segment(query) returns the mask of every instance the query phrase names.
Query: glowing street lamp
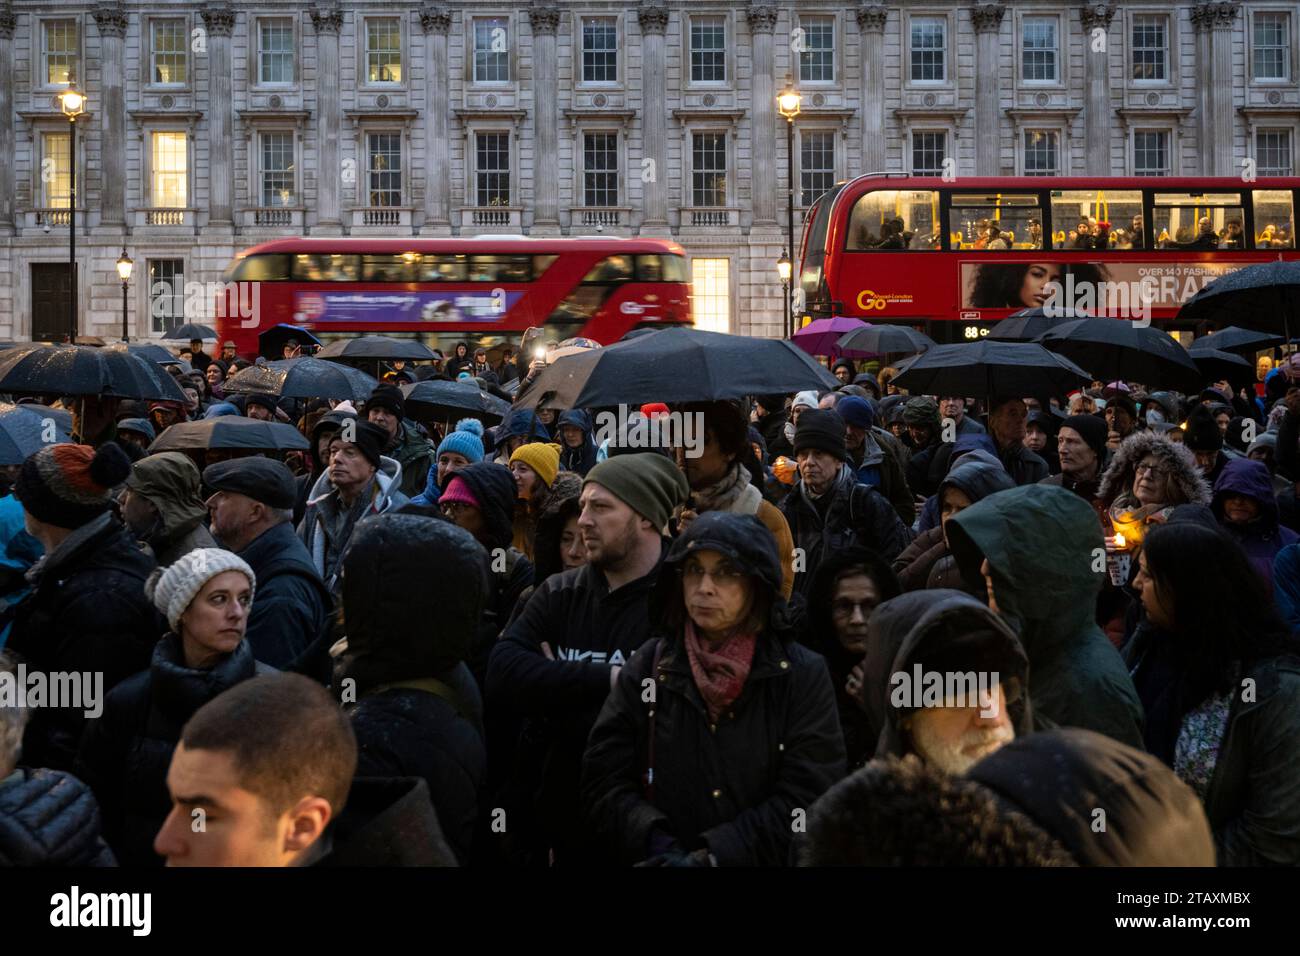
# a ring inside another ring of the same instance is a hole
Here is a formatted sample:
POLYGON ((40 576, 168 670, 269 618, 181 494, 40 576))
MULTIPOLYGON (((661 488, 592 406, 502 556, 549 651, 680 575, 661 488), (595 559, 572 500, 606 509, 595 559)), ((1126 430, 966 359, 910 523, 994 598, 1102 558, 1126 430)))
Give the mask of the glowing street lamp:
MULTIPOLYGON (((794 197, 795 193, 793 153, 794 147, 794 120, 800 114, 802 97, 792 81, 787 81, 786 87, 777 97, 778 112, 787 120, 787 179, 788 191, 787 214, 787 248, 792 256, 794 248, 794 197)), ((785 302, 786 320, 785 337, 789 338, 793 333, 791 285, 787 277, 785 281, 785 302)))
POLYGON ((70 125, 70 168, 69 177, 70 187, 69 210, 70 292, 69 299, 69 343, 75 343, 77 332, 77 279, 75 225, 76 213, 76 140, 77 118, 85 114, 86 97, 70 86, 59 97, 61 111, 68 117, 70 125))
POLYGON ((122 253, 116 263, 116 268, 122 284, 122 342, 129 342, 128 317, 128 285, 133 267, 133 261, 127 254, 124 247, 122 253))

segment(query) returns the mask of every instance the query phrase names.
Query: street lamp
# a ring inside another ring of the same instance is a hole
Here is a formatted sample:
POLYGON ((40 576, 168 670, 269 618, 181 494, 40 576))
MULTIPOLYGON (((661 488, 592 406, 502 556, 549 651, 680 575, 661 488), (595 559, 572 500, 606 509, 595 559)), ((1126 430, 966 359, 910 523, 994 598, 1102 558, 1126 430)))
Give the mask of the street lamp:
MULTIPOLYGON (((788 191, 787 214, 787 248, 792 257, 795 248, 794 233, 794 199, 795 193, 793 151, 794 147, 794 121, 801 111, 801 94, 789 79, 786 87, 777 97, 778 112, 787 120, 787 179, 788 191)), ((791 285, 787 280, 786 287, 786 338, 790 337, 793 333, 791 285)))
POLYGON ((784 321, 788 338, 791 333, 792 322, 791 311, 791 299, 789 293, 792 271, 792 261, 784 248, 777 262, 777 271, 782 283, 785 308, 784 321))
POLYGON ((86 98, 70 85, 59 97, 61 109, 70 122, 70 165, 69 180, 70 184, 69 221, 70 282, 69 343, 75 344, 77 332, 77 273, 75 227, 76 215, 76 126, 78 117, 83 115, 86 98))
POLYGON ((129 342, 128 321, 128 285, 133 266, 133 260, 128 256, 124 246, 121 256, 116 263, 117 271, 121 280, 122 288, 122 342, 129 342))

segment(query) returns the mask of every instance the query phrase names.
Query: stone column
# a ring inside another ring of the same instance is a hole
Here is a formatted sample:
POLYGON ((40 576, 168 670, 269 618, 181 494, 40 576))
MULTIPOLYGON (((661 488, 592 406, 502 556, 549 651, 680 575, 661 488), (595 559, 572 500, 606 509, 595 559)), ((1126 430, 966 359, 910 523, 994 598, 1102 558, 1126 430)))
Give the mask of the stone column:
POLYGON ((208 114, 209 162, 209 227, 233 228, 233 114, 231 36, 236 16, 233 10, 221 7, 204 9, 201 14, 208 34, 209 89, 208 114))
MULTIPOLYGON (((886 103, 884 34, 889 11, 881 2, 870 2, 859 7, 855 13, 860 34, 860 42, 862 78, 861 90, 862 102, 862 159, 860 172, 865 173, 885 171, 887 167, 886 148, 886 103)), ((904 143, 904 155, 907 156, 908 145, 904 143)))
POLYGON ((1000 174, 1000 118, 1001 114, 999 73, 1000 59, 1000 26, 1007 8, 1001 2, 978 2, 973 5, 970 14, 976 35, 975 94, 976 176, 995 176, 1000 174))
POLYGON ((450 154, 449 117, 450 88, 448 66, 448 35, 452 15, 443 7, 426 7, 420 11, 420 22, 426 38, 425 128, 426 132, 425 152, 426 168, 424 223, 421 231, 442 234, 451 234, 450 203, 452 170, 450 154))
POLYGON ((631 170, 642 179, 644 210, 640 234, 670 236, 667 214, 667 121, 665 33, 670 13, 658 0, 643 0, 637 11, 643 41, 642 60, 642 115, 643 159, 650 159, 650 164, 635 163, 631 170))
POLYGON ((1109 40, 1108 33, 1115 11, 1115 2, 1088 3, 1081 12, 1081 23, 1084 35, 1086 104, 1085 108, 1086 170, 1089 175, 1106 176, 1112 173, 1110 146, 1112 109, 1109 87, 1109 40))
MULTIPOLYGON (((1195 35, 1196 63, 1199 81, 1196 85, 1196 121, 1198 172, 1202 175, 1212 175, 1215 130, 1211 84, 1213 68, 1210 31, 1213 21, 1213 3, 1198 3, 1189 11, 1195 35)), ((1174 149, 1172 141, 1169 148, 1174 149)))
POLYGON ((93 14, 101 40, 101 85, 102 95, 100 164, 101 168, 100 223, 105 226, 122 228, 126 223, 125 202, 126 163, 125 156, 124 39, 129 17, 123 7, 107 6, 98 9, 93 14))
MULTIPOLYGON (((0 157, 13 157, 15 153, 14 112, 14 91, 15 77, 13 59, 13 39, 16 23, 16 16, 10 6, 0 7, 0 157)), ((16 187, 13 161, 0 161, 0 235, 11 236, 15 234, 15 197, 16 187)))
POLYGON ((556 7, 529 7, 528 16, 533 36, 532 47, 533 69, 533 111, 535 126, 534 192, 535 200, 534 231, 555 234, 560 232, 559 213, 558 111, 557 41, 556 34, 561 13, 556 7))
MULTIPOLYGON (((777 226, 776 208, 778 176, 777 171, 776 125, 773 34, 777 18, 777 8, 759 0, 758 5, 752 6, 746 12, 752 40, 751 178, 753 226, 777 226)), ((786 132, 781 129, 782 140, 786 132)))
MULTIPOLYGON (((317 187, 317 217, 313 232, 338 234, 341 230, 340 205, 340 186, 343 173, 340 155, 341 120, 339 74, 339 35, 342 24, 342 12, 332 8, 311 10, 311 18, 316 37, 317 74, 320 79, 316 86, 317 106, 318 165, 316 177, 317 187)), ((353 173, 359 177, 362 173, 354 168, 353 173)))
POLYGON ((1207 4, 1211 9, 1210 44, 1212 71, 1209 85, 1213 108, 1214 135, 1213 140, 1213 169, 1209 174, 1216 176, 1235 176, 1241 173, 1240 160, 1234 155, 1235 135, 1235 118, 1233 108, 1233 86, 1235 81, 1232 59, 1233 28, 1239 9, 1238 3, 1225 1, 1207 4))

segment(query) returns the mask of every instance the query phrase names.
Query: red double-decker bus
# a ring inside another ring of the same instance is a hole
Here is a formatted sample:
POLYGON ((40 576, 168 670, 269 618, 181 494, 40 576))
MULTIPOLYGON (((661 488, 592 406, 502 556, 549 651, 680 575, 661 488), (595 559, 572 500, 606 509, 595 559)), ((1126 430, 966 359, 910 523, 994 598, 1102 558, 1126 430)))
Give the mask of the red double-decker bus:
POLYGON ((490 345, 515 344, 528 327, 542 326, 552 341, 581 336, 609 344, 640 325, 690 323, 690 289, 685 251, 674 242, 657 239, 619 238, 536 239, 511 236, 463 238, 290 238, 249 247, 227 269, 216 322, 223 341, 233 339, 240 354, 257 354, 259 333, 279 324, 299 325, 324 341, 355 334, 414 336, 446 353, 460 340, 490 345), (235 290, 229 283, 250 283, 253 294, 235 290), (257 307, 236 315, 234 302, 257 307))
POLYGON ((874 323, 911 324, 942 343, 978 338, 998 320, 1022 308, 1058 304, 1092 314, 1128 318, 1146 318, 1171 331, 1191 331, 1173 320, 1181 304, 1214 277, 1260 261, 1296 258, 1295 213, 1300 179, 1158 178, 960 178, 953 181, 896 174, 869 174, 835 185, 818 199, 807 216, 801 249, 800 314, 806 319, 843 315, 874 323))

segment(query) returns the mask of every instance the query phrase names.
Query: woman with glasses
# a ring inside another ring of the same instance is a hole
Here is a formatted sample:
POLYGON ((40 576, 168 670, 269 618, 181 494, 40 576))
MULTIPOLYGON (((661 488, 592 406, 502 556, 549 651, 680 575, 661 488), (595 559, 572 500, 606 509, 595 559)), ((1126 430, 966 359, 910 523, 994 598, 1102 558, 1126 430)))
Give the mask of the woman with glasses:
MULTIPOLYGON (((1193 454, 1184 447, 1148 431, 1132 434, 1120 444, 1102 478, 1098 493, 1099 502, 1106 507, 1114 530, 1123 536, 1127 548, 1135 548, 1140 545, 1150 525, 1163 523, 1174 506, 1185 504, 1210 504, 1211 488, 1198 471, 1193 454)), ((1112 548, 1118 543, 1108 534, 1107 547, 1112 548)))
POLYGON ((773 537, 755 516, 713 511, 696 517, 665 558, 649 606, 658 630, 621 671, 590 736, 584 760, 582 798, 597 837, 621 863, 661 866, 785 866, 798 814, 845 773, 845 753, 829 674, 823 658, 795 642, 780 594, 782 570, 773 537))

